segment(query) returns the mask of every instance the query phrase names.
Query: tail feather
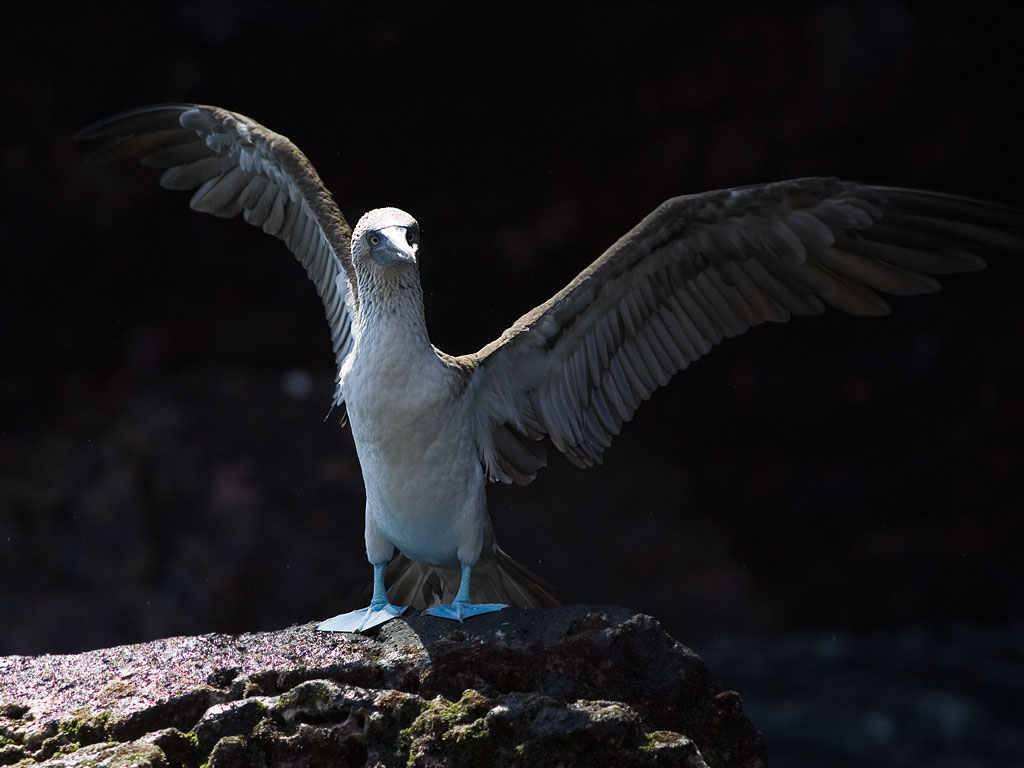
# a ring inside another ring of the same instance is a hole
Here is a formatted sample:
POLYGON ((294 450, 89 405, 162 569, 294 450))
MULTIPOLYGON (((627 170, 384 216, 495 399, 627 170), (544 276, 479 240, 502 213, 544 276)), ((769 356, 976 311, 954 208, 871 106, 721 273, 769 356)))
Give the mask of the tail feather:
MULTIPOLYGON (((473 603, 503 603, 514 607, 531 608, 550 608, 562 604, 564 598, 556 588, 507 555, 501 548, 495 547, 494 554, 482 556, 473 569, 470 596, 473 603)), ((388 566, 385 576, 388 598, 394 605, 407 605, 416 610, 424 610, 435 605, 452 602, 457 592, 461 578, 460 567, 442 567, 425 565, 398 554, 388 566)), ((360 599, 362 605, 369 599, 370 591, 366 589, 360 599)))

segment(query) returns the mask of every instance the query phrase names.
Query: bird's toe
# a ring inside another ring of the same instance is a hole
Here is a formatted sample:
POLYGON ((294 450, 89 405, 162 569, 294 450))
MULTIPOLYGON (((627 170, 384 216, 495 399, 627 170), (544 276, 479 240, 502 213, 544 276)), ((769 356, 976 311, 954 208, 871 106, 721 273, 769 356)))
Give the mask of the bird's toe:
POLYGON ((360 609, 339 615, 326 620, 317 625, 318 631, 333 632, 362 632, 384 623, 400 615, 407 609, 403 606, 397 606, 386 602, 379 604, 372 604, 365 609, 360 609))
POLYGON ((453 603, 434 606, 425 610, 423 614, 454 620, 461 621, 467 618, 481 614, 499 611, 509 606, 505 604, 497 603, 485 603, 477 604, 455 600, 453 603))

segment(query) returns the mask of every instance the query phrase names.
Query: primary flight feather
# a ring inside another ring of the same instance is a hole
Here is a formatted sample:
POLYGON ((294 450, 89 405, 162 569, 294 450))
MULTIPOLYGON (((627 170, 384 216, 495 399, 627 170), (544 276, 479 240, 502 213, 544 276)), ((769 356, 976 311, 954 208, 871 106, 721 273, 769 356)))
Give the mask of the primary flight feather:
POLYGON ((333 402, 347 413, 366 486, 366 551, 374 572, 370 605, 320 623, 321 630, 362 631, 402 613, 406 603, 440 617, 459 619, 512 605, 534 607, 557 604, 555 590, 506 555, 496 544, 483 494, 487 480, 528 484, 545 463, 545 437, 579 467, 593 465, 643 400, 724 338, 741 334, 758 323, 823 312, 827 303, 849 313, 875 315, 890 312, 882 294, 905 295, 936 291, 935 274, 981 269, 979 250, 1024 251, 1024 214, 985 202, 917 190, 863 185, 830 178, 805 178, 673 198, 660 205, 548 301, 523 315, 497 339, 476 353, 454 357, 434 348, 426 330, 419 273, 419 227, 413 216, 394 208, 376 208, 350 227, 309 161, 288 139, 235 112, 203 105, 167 103, 115 115, 83 129, 78 138, 105 140, 90 156, 98 161, 131 158, 164 170, 159 182, 168 189, 193 190, 190 207, 219 216, 242 218, 284 241, 309 275, 324 305, 339 373, 333 402))

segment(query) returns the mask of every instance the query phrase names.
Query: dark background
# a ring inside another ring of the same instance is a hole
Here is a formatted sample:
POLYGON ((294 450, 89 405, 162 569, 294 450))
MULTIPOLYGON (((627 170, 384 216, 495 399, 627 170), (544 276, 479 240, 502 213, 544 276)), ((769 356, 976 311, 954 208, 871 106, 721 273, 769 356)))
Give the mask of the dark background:
MULTIPOLYGON (((291 138, 310 156, 351 223, 368 208, 393 204, 414 213, 423 229, 422 274, 433 341, 452 354, 476 350, 557 289, 663 199, 688 192, 817 173, 952 191, 1024 208, 1023 11, 1018 4, 870 2, 793 3, 783 12, 735 2, 706 7, 638 2, 597 8, 581 3, 471 15, 443 2, 423 6, 188 2, 124 8, 100 5, 7 18, 0 30, 0 175, 0 654, 66 652, 178 634, 268 629, 338 614, 370 578, 362 541, 362 485, 350 437, 327 413, 334 375, 326 327, 315 293, 281 243, 243 224, 190 213, 186 196, 159 190, 152 170, 87 166, 72 133, 111 112, 155 101, 200 101, 244 112, 291 138), (293 379, 313 384, 305 398, 284 385, 293 379)), ((1024 262, 1019 255, 992 258, 984 273, 948 277, 938 295, 895 300, 891 318, 818 317, 760 329, 723 346, 645 403, 595 471, 578 471, 560 457, 528 488, 492 487, 489 502, 502 546, 581 602, 626 605, 656 616, 682 641, 712 655, 722 637, 754 637, 748 656, 786 636, 865 637, 917 628, 927 638, 966 625, 1000 642, 1019 635, 1022 617, 1020 553, 1024 466, 1024 262)), ((1024 685, 1019 644, 1007 643, 1017 681, 1024 685)), ((740 687, 738 670, 714 668, 723 682, 740 687)))

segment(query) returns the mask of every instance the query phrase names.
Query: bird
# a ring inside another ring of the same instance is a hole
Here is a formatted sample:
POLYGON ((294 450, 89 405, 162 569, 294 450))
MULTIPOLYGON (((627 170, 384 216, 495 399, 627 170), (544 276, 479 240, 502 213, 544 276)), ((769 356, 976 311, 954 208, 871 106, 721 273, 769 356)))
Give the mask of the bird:
POLYGON ((320 622, 321 631, 364 632, 414 608, 429 615, 460 621, 513 606, 542 608, 560 604, 559 591, 510 557, 496 543, 484 492, 489 481, 527 485, 545 464, 549 444, 581 468, 601 463, 605 451, 645 398, 722 341, 763 323, 822 313, 828 305, 854 315, 884 315, 891 311, 883 295, 926 294, 940 289, 935 275, 980 270, 986 265, 979 251, 1024 252, 1024 212, 996 203, 922 190, 811 176, 669 198, 640 221, 549 300, 526 312, 496 339, 475 353, 453 356, 434 347, 427 332, 420 275, 420 225, 412 215, 391 206, 370 210, 351 227, 313 166, 292 141, 239 113, 213 106, 183 103, 153 105, 122 112, 87 126, 75 138, 95 143, 88 159, 96 163, 132 159, 161 170, 160 186, 191 192, 190 208, 220 217, 238 217, 281 240, 304 267, 324 306, 338 372, 333 401, 350 427, 365 487, 365 550, 373 573, 368 605, 320 622))

